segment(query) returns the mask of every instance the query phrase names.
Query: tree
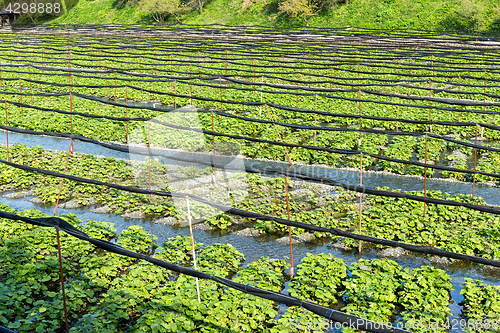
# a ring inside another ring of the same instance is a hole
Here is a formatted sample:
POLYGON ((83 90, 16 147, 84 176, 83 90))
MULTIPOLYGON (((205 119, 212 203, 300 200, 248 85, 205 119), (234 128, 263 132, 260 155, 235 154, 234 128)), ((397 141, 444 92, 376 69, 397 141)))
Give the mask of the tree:
POLYGON ((170 15, 174 16, 176 20, 182 23, 179 17, 180 14, 184 8, 180 1, 181 0, 140 0, 139 5, 145 13, 150 14, 153 18, 153 19, 159 23, 163 23, 168 16, 170 15))
POLYGON ((285 13, 291 16, 296 17, 302 17, 304 20, 307 26, 309 26, 307 21, 307 17, 312 16, 317 14, 317 5, 311 0, 284 0, 279 3, 278 9, 280 13, 285 13))
POLYGON ((189 2, 189 6, 196 9, 197 11, 198 9, 201 15, 203 7, 207 0, 190 0, 189 2))

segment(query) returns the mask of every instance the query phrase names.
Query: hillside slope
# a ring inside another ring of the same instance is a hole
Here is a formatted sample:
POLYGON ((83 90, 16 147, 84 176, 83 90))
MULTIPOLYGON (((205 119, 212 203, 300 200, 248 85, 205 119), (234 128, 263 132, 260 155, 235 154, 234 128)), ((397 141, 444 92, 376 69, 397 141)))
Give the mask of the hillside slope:
MULTIPOLYGON (((491 32, 500 32, 500 2, 496 0, 420 0, 416 1, 406 0, 349 0, 347 4, 333 0, 323 0, 329 1, 329 5, 307 20, 310 26, 329 27, 343 27, 350 26, 383 29, 405 29, 409 28, 431 30, 475 30, 491 32)), ((278 12, 278 0, 208 0, 201 15, 197 10, 186 11, 180 15, 183 23, 211 24, 285 26, 305 25, 305 20, 298 18, 291 18, 278 12)), ((102 24, 113 23, 156 23, 151 17, 141 12, 141 8, 135 3, 131 5, 124 3, 120 0, 81 0, 65 14, 50 23, 58 23, 102 24)), ((166 21, 172 23, 178 22, 172 17, 166 21)))

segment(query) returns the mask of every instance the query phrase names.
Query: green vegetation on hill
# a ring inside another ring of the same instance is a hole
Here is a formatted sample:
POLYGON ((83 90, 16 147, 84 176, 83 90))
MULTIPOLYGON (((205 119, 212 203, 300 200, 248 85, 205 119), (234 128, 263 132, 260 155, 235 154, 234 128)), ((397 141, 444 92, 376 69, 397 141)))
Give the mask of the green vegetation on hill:
MULTIPOLYGON (((354 0, 348 1, 328 0, 159 0, 65 0, 67 11, 58 17, 47 15, 23 15, 18 23, 46 22, 67 24, 154 23, 222 24, 233 25, 297 26, 306 25, 318 27, 345 27, 349 26, 382 29, 412 29, 468 31, 473 30, 492 32, 500 32, 500 2, 493 0, 422 0, 418 1, 402 0, 354 0), (290 6, 283 6, 286 2, 290 6)), ((4 9, 11 0, 0 0, 0 9, 4 9)))

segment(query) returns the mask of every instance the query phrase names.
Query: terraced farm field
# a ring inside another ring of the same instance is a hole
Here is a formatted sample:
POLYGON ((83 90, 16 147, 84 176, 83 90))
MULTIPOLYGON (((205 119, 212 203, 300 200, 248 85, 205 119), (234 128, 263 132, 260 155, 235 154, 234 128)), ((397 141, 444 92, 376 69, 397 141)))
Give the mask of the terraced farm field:
POLYGON ((495 332, 500 330, 500 207, 498 187, 500 176, 500 77, 497 35, 446 35, 438 33, 365 30, 271 30, 260 27, 182 26, 176 28, 48 26, 36 29, 0 30, 0 90, 5 116, 0 118, 0 189, 3 193, 0 215, 0 332, 423 332, 495 332))

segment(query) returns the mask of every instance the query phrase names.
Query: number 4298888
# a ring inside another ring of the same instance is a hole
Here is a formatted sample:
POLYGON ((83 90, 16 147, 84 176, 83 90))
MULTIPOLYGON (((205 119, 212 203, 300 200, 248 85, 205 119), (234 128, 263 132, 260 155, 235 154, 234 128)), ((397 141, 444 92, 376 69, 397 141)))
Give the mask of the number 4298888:
POLYGON ((46 3, 11 3, 7 6, 6 10, 17 14, 25 13, 29 13, 33 14, 37 13, 41 14, 45 13, 52 14, 52 13, 59 14, 61 11, 61 3, 52 3, 48 2, 46 3))

